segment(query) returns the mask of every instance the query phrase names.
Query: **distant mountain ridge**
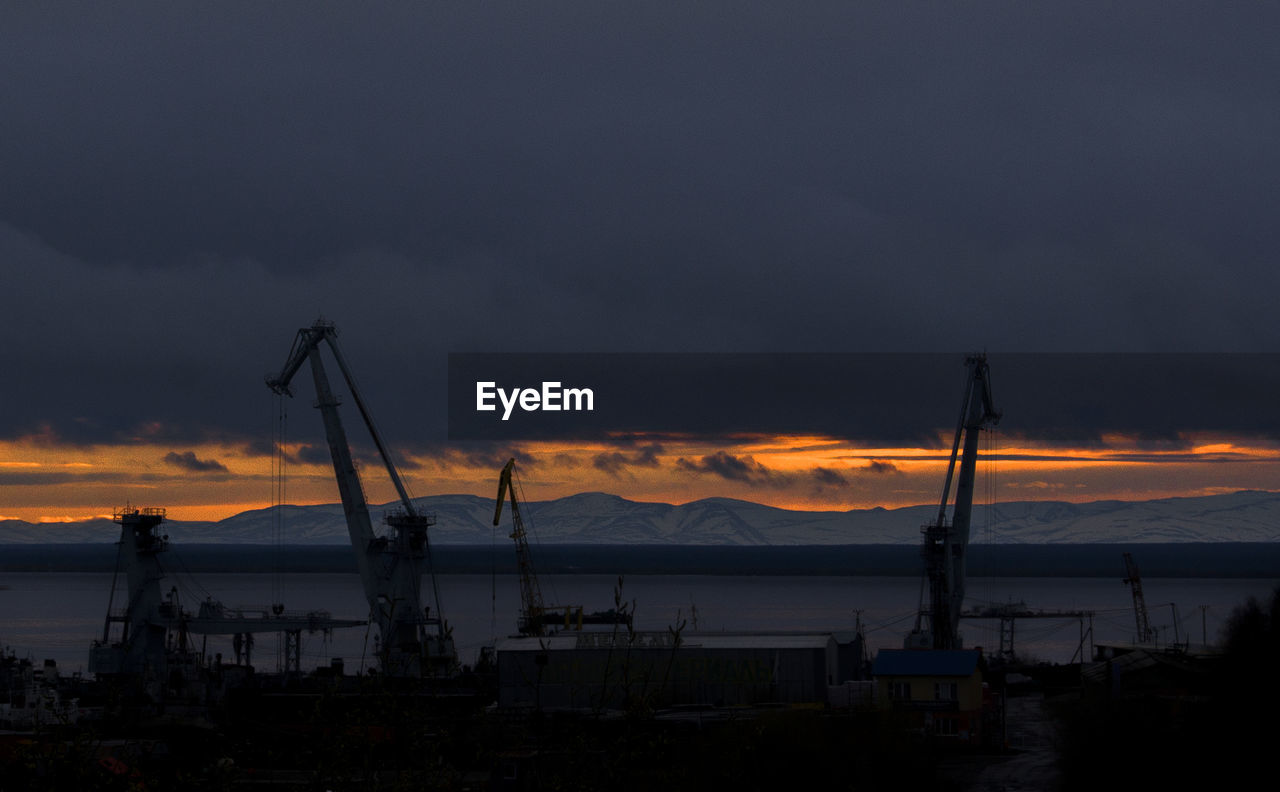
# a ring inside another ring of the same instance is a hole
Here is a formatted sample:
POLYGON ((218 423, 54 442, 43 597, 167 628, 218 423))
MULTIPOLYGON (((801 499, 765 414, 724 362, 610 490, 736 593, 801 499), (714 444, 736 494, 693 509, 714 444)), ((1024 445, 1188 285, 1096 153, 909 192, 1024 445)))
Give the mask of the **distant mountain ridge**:
MULTIPOLYGON (((532 535, 542 544, 758 546, 881 544, 917 544, 920 526, 936 516, 936 506, 925 505, 892 509, 878 508, 846 511, 795 511, 727 498, 711 498, 680 505, 632 501, 606 493, 582 493, 555 500, 524 504, 532 535)), ((1244 491, 1227 494, 1139 501, 1099 501, 1079 504, 1059 501, 1021 501, 974 507, 971 541, 976 543, 1037 544, 1232 542, 1270 542, 1280 540, 1280 492, 1244 491)), ((509 516, 498 529, 492 526, 493 499, 470 495, 440 495, 415 499, 421 510, 436 515, 433 544, 470 545, 509 541, 509 516)), ((247 511, 217 522, 171 521, 165 525, 172 541, 195 544, 272 544, 277 542, 275 509, 247 511)), ((14 520, 0 521, 0 544, 98 543, 116 541, 119 528, 107 519, 80 522, 35 524, 14 520)), ((281 544, 345 544, 348 540, 341 504, 283 507, 281 544)), ((390 503, 372 509, 377 520, 390 503)))

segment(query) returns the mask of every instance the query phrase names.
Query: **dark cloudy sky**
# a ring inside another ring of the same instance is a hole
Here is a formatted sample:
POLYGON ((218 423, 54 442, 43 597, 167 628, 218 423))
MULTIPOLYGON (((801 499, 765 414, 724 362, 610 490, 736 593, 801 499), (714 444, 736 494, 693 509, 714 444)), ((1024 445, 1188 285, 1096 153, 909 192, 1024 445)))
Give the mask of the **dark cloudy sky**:
POLYGON ((220 461, 191 451, 200 443, 262 441, 272 411, 262 377, 282 364, 295 331, 321 314, 332 320, 384 428, 402 444, 424 449, 444 441, 446 353, 499 351, 944 352, 1268 352, 1280 351, 1278 236, 1280 9, 1268 3, 923 4, 819 2, 347 3, 260 2, 8 3, 0 13, 0 244, 4 289, 0 440, 37 436, 48 445, 167 443, 156 464, 217 475, 220 461))

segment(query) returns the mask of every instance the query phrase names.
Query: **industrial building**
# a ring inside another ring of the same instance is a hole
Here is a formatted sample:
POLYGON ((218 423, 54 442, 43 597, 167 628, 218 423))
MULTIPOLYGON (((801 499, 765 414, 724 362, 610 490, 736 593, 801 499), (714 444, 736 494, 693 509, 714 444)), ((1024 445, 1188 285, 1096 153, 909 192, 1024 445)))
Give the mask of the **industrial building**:
POLYGON ((833 633, 701 633, 598 631, 505 639, 497 645, 499 707, 591 711, 620 710, 629 708, 738 707, 776 703, 826 706, 829 686, 840 683, 841 667, 857 667, 851 658, 862 657, 861 637, 841 643, 833 633))

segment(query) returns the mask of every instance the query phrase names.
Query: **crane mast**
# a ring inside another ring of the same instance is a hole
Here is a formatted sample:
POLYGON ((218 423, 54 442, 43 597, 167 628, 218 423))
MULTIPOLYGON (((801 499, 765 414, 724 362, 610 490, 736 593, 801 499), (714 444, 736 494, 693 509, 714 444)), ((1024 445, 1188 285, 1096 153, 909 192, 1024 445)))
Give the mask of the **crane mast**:
POLYGON ((958 625, 965 593, 965 569, 979 440, 982 428, 999 422, 1001 414, 993 405, 988 366, 985 354, 974 354, 966 357, 968 372, 958 421, 937 519, 921 528, 924 537, 923 554, 929 591, 929 603, 927 611, 922 598, 914 629, 907 639, 907 646, 915 648, 954 649, 961 647, 958 625), (946 519, 947 506, 958 461, 959 469, 951 522, 946 519), (923 620, 928 617, 929 629, 924 629, 923 620))
POLYGON ((441 676, 451 674, 457 663, 453 642, 439 610, 439 590, 433 573, 432 580, 436 614, 421 605, 421 582, 424 559, 430 567, 430 548, 426 532, 435 519, 416 510, 378 432, 337 343, 337 331, 333 323, 320 319, 308 328, 299 329, 287 361, 278 376, 267 376, 266 383, 275 393, 292 397, 290 382, 309 358, 317 396, 315 407, 320 410, 349 533, 371 616, 379 631, 378 655, 382 673, 395 677, 441 676), (328 344, 400 499, 400 508, 385 517, 389 530, 383 537, 375 534, 363 486, 354 462, 338 409, 340 403, 329 384, 318 346, 328 344))
POLYGON ((513 530, 509 537, 515 540, 521 585, 522 615, 519 625, 520 633, 538 637, 545 634, 543 620, 546 610, 536 575, 533 568, 531 554, 517 496, 514 475, 515 459, 511 458, 501 472, 493 525, 499 525, 503 505, 508 493, 510 498, 513 530))

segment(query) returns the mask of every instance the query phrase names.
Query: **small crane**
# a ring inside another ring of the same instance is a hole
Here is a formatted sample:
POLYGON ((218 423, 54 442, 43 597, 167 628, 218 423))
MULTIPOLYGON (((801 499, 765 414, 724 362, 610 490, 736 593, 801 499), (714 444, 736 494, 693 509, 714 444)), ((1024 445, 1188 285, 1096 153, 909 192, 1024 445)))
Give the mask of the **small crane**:
POLYGON ((515 459, 511 458, 501 470, 493 526, 499 525, 504 502, 510 498, 513 530, 509 537, 515 541, 520 575, 522 610, 518 625, 519 632, 525 636, 540 637, 548 635, 548 627, 560 626, 564 630, 582 630, 585 625, 631 625, 631 614, 625 607, 587 613, 581 605, 545 605, 533 563, 520 503, 523 493, 515 467, 515 459))
POLYGON ((1126 568, 1126 578, 1122 581, 1131 587, 1137 630, 1137 641, 1142 644, 1151 643, 1154 638, 1143 593, 1140 572, 1130 552, 1124 552, 1123 557, 1126 568))
POLYGON ((546 610, 532 562, 531 554, 517 496, 518 481, 515 477, 515 459, 511 458, 501 471, 493 525, 498 527, 504 502, 509 492, 513 525, 513 531, 509 537, 515 540, 521 585, 522 613, 519 625, 521 634, 536 636, 544 636, 544 615, 546 610))

